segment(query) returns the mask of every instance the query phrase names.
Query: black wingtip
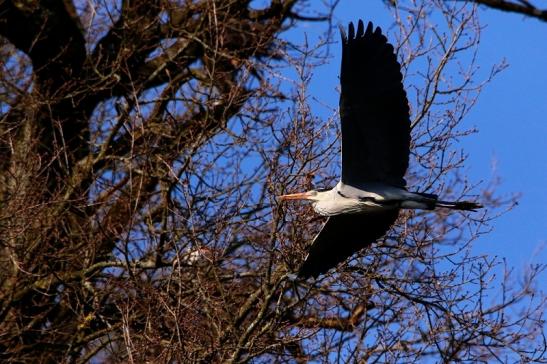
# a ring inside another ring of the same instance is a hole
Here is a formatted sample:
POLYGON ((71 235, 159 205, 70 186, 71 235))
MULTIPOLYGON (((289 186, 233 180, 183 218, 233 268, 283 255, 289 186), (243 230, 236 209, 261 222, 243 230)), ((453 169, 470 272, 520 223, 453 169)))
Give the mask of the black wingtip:
POLYGON ((359 19, 357 23, 357 30, 355 27, 354 23, 350 22, 348 26, 348 33, 346 33, 345 28, 341 25, 339 25, 342 41, 346 43, 352 40, 361 38, 365 36, 376 35, 381 35, 382 33, 380 26, 375 28, 373 24, 370 20, 367 24, 366 28, 365 28, 363 20, 359 19))
POLYGON ((316 279, 321 273, 324 273, 319 269, 309 264, 308 265, 306 260, 297 273, 297 278, 302 280, 306 280, 310 278, 316 279))
POLYGON ((372 34, 373 32, 373 23, 370 21, 369 20, 365 34, 368 35, 372 34))
POLYGON ((374 32, 375 35, 382 35, 382 31, 380 27, 376 27, 375 31, 374 32))
POLYGON ((363 37, 364 33, 364 25, 362 20, 360 18, 358 22, 357 35, 356 33, 356 38, 360 38, 363 37))
POLYGON ((355 28, 353 22, 350 22, 348 28, 348 39, 351 40, 355 38, 355 28))
POLYGON ((310 278, 317 279, 318 276, 328 271, 332 267, 326 266, 319 261, 315 260, 310 260, 310 255, 309 252, 298 270, 296 276, 302 280, 306 280, 310 278))

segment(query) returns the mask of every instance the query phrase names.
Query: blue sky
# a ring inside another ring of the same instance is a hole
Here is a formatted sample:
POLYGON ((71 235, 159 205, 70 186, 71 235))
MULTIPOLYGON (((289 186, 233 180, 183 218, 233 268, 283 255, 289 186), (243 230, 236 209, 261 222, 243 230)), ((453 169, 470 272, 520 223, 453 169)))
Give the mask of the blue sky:
MULTIPOLYGON (((494 255, 507 260, 509 266, 520 272, 530 263, 545 263, 547 259, 547 249, 541 249, 547 241, 547 157, 547 31, 547 23, 491 9, 479 9, 480 24, 485 27, 482 33, 478 57, 478 63, 482 70, 489 70, 491 66, 505 59, 509 66, 484 89, 476 105, 465 121, 465 127, 477 127, 480 132, 461 140, 461 145, 469 155, 467 166, 472 182, 491 181, 493 177, 499 177, 502 183, 497 189, 498 194, 505 196, 520 194, 519 205, 492 223, 493 231, 477 240, 474 247, 476 253, 494 255)), ((392 16, 382 1, 342 0, 335 13, 334 24, 344 24, 361 18, 366 21, 370 20, 384 29, 389 29, 392 24, 392 16)), ((337 87, 340 58, 340 46, 336 44, 331 47, 332 60, 314 73, 310 87, 310 94, 334 108, 338 102, 337 87)), ((305 32, 312 40, 326 28, 324 23, 303 23, 287 35, 292 40, 305 32)), ((547 283, 542 283, 543 290, 547 289, 547 283)))

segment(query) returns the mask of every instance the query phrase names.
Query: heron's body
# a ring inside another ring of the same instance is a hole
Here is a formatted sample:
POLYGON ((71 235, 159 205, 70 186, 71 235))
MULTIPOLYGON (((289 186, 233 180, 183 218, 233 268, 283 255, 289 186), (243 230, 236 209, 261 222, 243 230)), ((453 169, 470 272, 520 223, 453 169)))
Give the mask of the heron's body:
POLYGON ((366 195, 370 195, 370 193, 362 193, 358 196, 349 196, 342 193, 340 187, 344 187, 339 182, 334 189, 323 192, 324 198, 312 202, 312 206, 317 213, 323 216, 334 216, 342 214, 356 214, 369 212, 379 208, 380 206, 371 199, 365 197, 366 195))
POLYGON ((298 273, 300 277, 314 277, 328 270, 382 236, 396 220, 401 208, 432 210, 437 207, 461 210, 473 210, 482 206, 473 202, 461 201, 440 201, 436 195, 422 192, 411 192, 407 190, 404 176, 407 170, 410 151, 410 119, 408 101, 403 87, 400 67, 393 49, 379 28, 374 29, 370 21, 365 31, 363 22, 359 20, 357 32, 351 22, 348 35, 342 30, 342 52, 340 109, 342 136, 342 170, 340 182, 329 191, 311 191, 280 196, 283 200, 304 199, 312 201, 315 212, 330 217, 313 242, 308 255, 298 273))
POLYGON ((372 213, 384 210, 390 210, 402 208, 417 209, 431 209, 434 202, 430 195, 409 192, 402 188, 376 183, 365 183, 363 186, 355 187, 339 182, 333 189, 316 193, 320 198, 316 199, 310 198, 313 207, 316 212, 323 216, 333 216, 344 214, 372 213))

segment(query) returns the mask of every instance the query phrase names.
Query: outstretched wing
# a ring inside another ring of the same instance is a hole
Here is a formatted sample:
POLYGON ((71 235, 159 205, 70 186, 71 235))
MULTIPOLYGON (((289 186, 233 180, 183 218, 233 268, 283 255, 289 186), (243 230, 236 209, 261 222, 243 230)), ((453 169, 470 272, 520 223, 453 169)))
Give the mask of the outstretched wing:
POLYGON ((341 90, 340 107, 342 130, 342 183, 359 186, 361 182, 370 181, 383 182, 402 187, 406 185, 404 177, 408 164, 410 137, 410 125, 408 101, 403 87, 401 71, 393 47, 378 27, 374 30, 370 21, 365 31, 363 22, 359 20, 356 34, 353 24, 350 22, 348 36, 341 27, 342 39, 341 90))
POLYGON ((371 244, 385 233, 398 217, 399 209, 381 211, 369 214, 356 214, 338 215, 330 217, 312 243, 309 253, 298 273, 298 276, 303 278, 314 277, 326 272, 355 253, 371 244))

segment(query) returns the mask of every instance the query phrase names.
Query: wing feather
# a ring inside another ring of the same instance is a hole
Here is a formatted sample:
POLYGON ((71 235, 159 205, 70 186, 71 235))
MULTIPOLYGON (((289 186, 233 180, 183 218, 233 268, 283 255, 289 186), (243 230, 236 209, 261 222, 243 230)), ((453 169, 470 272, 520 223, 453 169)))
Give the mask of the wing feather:
POLYGON ((310 248, 309 253, 298 273, 298 276, 303 278, 314 277, 326 272, 355 253, 370 245, 384 234, 397 219, 399 211, 397 208, 392 210, 385 210, 369 214, 356 214, 338 215, 330 217, 314 240, 310 248))
POLYGON ((395 186, 405 187, 404 175, 408 166, 410 138, 410 125, 408 101, 402 82, 402 74, 393 47, 378 27, 374 30, 370 21, 365 31, 363 23, 360 19, 356 33, 353 23, 350 23, 347 37, 342 30, 342 51, 340 108, 342 128, 342 183, 358 186, 363 182, 371 181, 388 183, 395 186))

